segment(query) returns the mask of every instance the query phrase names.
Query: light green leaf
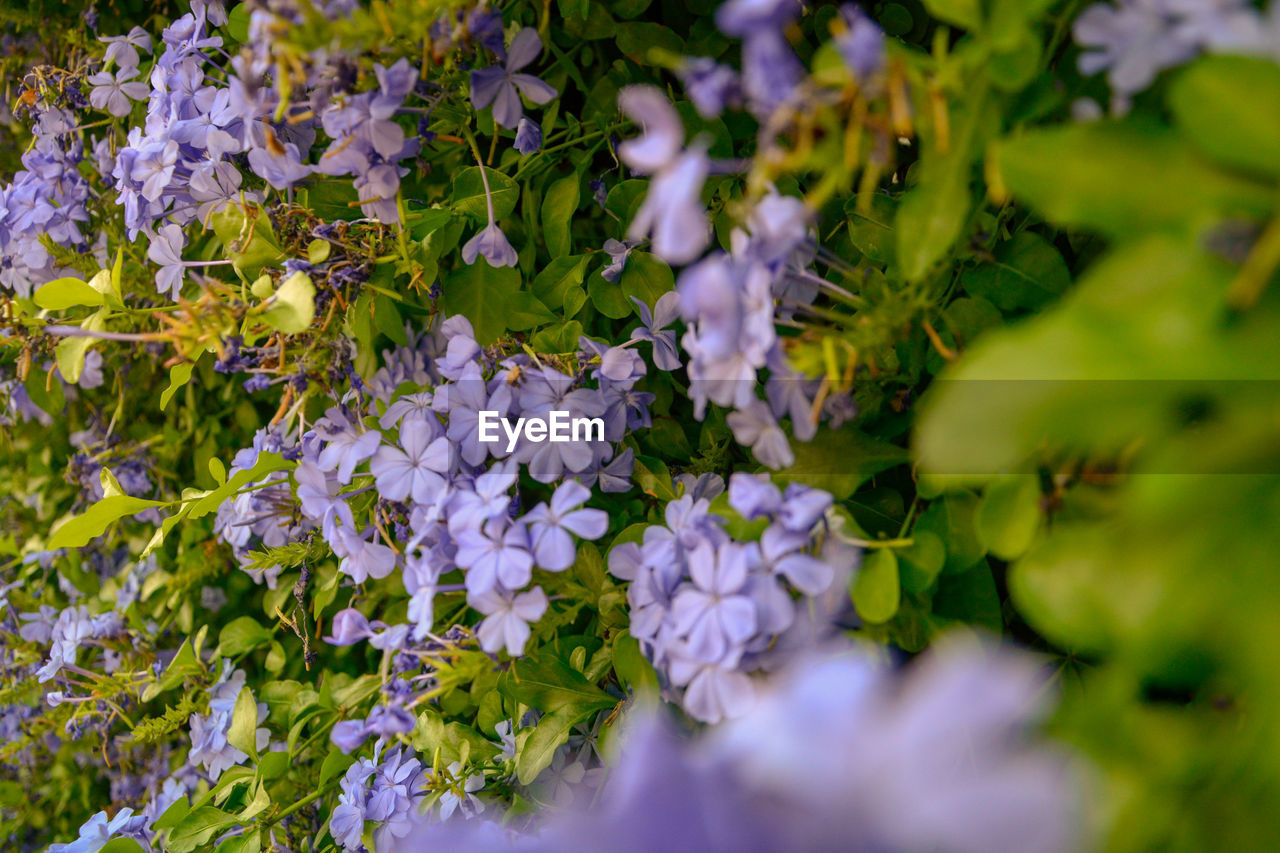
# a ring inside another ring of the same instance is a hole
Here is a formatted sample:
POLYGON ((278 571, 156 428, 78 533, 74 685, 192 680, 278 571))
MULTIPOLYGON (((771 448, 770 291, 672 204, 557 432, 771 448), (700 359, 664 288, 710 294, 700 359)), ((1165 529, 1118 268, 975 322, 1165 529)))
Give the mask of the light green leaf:
POLYGON ((310 277, 303 272, 295 272, 286 278, 277 291, 271 301, 271 307, 261 316, 268 325, 286 334, 297 334, 307 330, 314 320, 316 290, 310 277))
POLYGON ((521 784, 527 785, 533 782, 541 772, 550 765, 556 750, 567 741, 573 726, 590 715, 593 711, 577 706, 565 706, 540 718, 534 730, 527 735, 516 756, 517 777, 521 784))
POLYGON ((981 28, 983 18, 980 0, 924 0, 925 9, 934 17, 941 21, 961 27, 968 30, 975 31, 981 28))
POLYGON ((227 734, 227 742, 232 746, 248 754, 255 762, 257 759, 256 734, 258 726, 258 708, 250 687, 244 686, 238 695, 234 707, 231 724, 227 734))
POLYGON ((48 542, 49 549, 82 547, 105 531, 110 524, 126 516, 130 516, 150 507, 164 506, 165 502, 120 495, 110 497, 106 497, 94 504, 81 515, 70 518, 56 528, 48 542))
POLYGON ((1001 144, 995 155, 996 170, 1014 197, 1021 198, 1059 225, 1092 227, 1115 236, 1157 231, 1185 233, 1234 213, 1255 218, 1267 216, 1275 205, 1275 190, 1213 168, 1184 141, 1160 126, 1103 121, 1031 132, 1001 144))
POLYGON ((58 311, 77 306, 101 306, 104 301, 104 294, 83 280, 72 277, 64 277, 48 282, 35 291, 33 299, 40 308, 58 311))
POLYGON ((244 653, 268 644, 271 639, 271 632, 258 623, 252 616, 241 616, 224 626, 220 631, 218 657, 236 657, 244 653))
POLYGON ((891 549, 883 548, 874 551, 863 560, 852 591, 852 599, 859 616, 869 623, 883 623, 892 619, 899 609, 900 591, 897 560, 891 549))
POLYGON ((175 393, 189 381, 195 366, 193 362, 181 362, 170 368, 169 384, 160 394, 160 404, 161 412, 165 409, 175 393))
POLYGON ((1178 75, 1169 91, 1169 103, 1177 123, 1195 145, 1212 158, 1226 165, 1273 177, 1280 174, 1280 109, 1275 108, 1280 102, 1280 65, 1266 59, 1242 56, 1213 55, 1202 58, 1178 75))
POLYGON ((541 213, 544 240, 551 258, 558 258, 568 255, 571 250, 571 223, 579 202, 580 187, 578 174, 574 174, 556 181, 547 190, 542 200, 541 213))
POLYGON ((131 838, 114 838, 98 849, 98 853, 146 853, 143 847, 135 840, 131 838))
POLYGON ((1032 475, 1013 475, 997 479, 988 486, 977 509, 975 520, 978 537, 989 552, 1002 559, 1009 560, 1019 556, 1029 548, 1039 527, 1041 516, 1040 505, 1041 493, 1036 477, 1032 475))

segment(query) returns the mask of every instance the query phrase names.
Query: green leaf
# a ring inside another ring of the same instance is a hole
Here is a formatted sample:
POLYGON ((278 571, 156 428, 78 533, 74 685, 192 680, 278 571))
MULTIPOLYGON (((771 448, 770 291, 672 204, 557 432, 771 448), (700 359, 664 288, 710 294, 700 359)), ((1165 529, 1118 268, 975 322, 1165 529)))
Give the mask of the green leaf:
POLYGON ((936 616, 961 620, 969 624, 977 624, 999 634, 1003 628, 1000 597, 989 565, 984 559, 968 570, 958 574, 943 574, 938 581, 938 587, 933 598, 933 611, 936 616))
POLYGON ((556 750, 567 741, 572 727, 590 715, 593 711, 577 706, 566 706, 541 717, 533 731, 528 734, 516 755, 516 770, 518 779, 523 786, 532 783, 542 771, 550 765, 556 750))
POLYGON ((1274 190, 1215 169, 1197 156, 1190 145, 1161 126, 1101 121, 1047 130, 1036 130, 1001 144, 995 155, 996 169, 1007 189, 1058 224, 1096 228, 1114 237, 1148 231, 1185 232, 1234 214, 1258 218, 1268 215, 1275 204, 1274 190))
POLYGON ((983 19, 981 5, 979 0, 924 0, 924 5, 929 14, 941 21, 973 31, 981 29, 983 19))
POLYGON ((239 271, 249 279, 256 278, 265 267, 278 265, 284 258, 267 216, 261 209, 253 205, 243 208, 234 203, 226 205, 209 218, 215 232, 226 248, 228 258, 232 260, 239 271))
POLYGON ((674 276, 669 266, 651 253, 635 251, 628 257, 618 282, 633 311, 636 310, 630 299, 634 297, 643 301, 652 309, 660 297, 674 288, 674 276))
POLYGON ((407 338, 404 321, 396 305, 395 301, 383 294, 377 294, 373 301, 373 318, 376 328, 394 342, 402 346, 407 345, 407 338))
POLYGON ((511 668, 499 677, 498 688, 504 696, 549 713, 567 707, 575 707, 584 711, 613 708, 617 701, 585 678, 583 674, 574 669, 547 649, 511 662, 511 668))
POLYGON ((148 702, 163 692, 177 686, 202 673, 204 669, 197 655, 197 648, 202 645, 207 626, 204 626, 194 639, 190 638, 185 639, 164 673, 156 682, 150 685, 143 691, 142 702, 148 702))
POLYGON ((305 331, 309 328, 315 317, 315 299, 316 291, 310 276, 301 272, 296 272, 287 277, 276 292, 271 302, 271 306, 262 316, 263 320, 277 330, 286 334, 297 334, 305 331))
POLYGON ((1194 144, 1212 158, 1228 166, 1274 177, 1280 174, 1280 110, 1274 107, 1280 103, 1280 67, 1274 61, 1246 56, 1213 55, 1203 57, 1177 76, 1169 91, 1169 103, 1177 124, 1194 144))
POLYGON ((55 357, 59 372, 68 383, 73 384, 78 382, 84 366, 88 350, 96 341, 90 337, 72 337, 61 340, 55 347, 55 357))
POLYGON ((258 726, 258 708, 250 687, 244 686, 238 695, 234 707, 231 724, 227 734, 227 742, 232 746, 249 755, 253 760, 257 761, 256 733, 258 726))
POLYGON ((963 271, 960 278, 961 284, 970 295, 985 298, 1005 312, 1036 309, 1067 288, 1071 279, 1070 272, 1060 252, 1049 242, 1034 232, 1024 231, 997 245, 994 262, 963 271))
POLYGON ((656 692, 659 686, 656 671, 640 649, 639 642, 627 632, 616 636, 613 642, 613 667, 623 684, 638 692, 646 691, 656 692))
POLYGON ((258 771, 263 780, 272 781, 285 775, 290 767, 290 758, 288 753, 283 751, 274 751, 263 755, 259 764, 258 771))
POLYGON ((215 853, 259 853, 261 849, 261 838, 259 832, 252 827, 244 834, 227 839, 217 846, 215 853))
POLYGON ((544 240, 550 255, 553 259, 567 256, 571 250, 571 223, 579 202, 579 176, 575 174, 556 181, 547 190, 543 198, 541 208, 541 216, 544 240))
POLYGON ((988 486, 977 509, 975 523, 978 537, 989 552, 1002 559, 1010 560, 1021 555, 1029 548, 1039 527, 1041 515, 1040 505, 1041 493, 1037 478, 1032 475, 1014 475, 999 478, 988 486))
POLYGON ((223 486, 208 492, 190 504, 190 508, 186 510, 186 515, 191 518, 199 518, 218 509, 224 501, 249 484, 263 480, 267 475, 276 471, 294 468, 294 464, 285 460, 280 454, 263 452, 251 468, 236 472, 223 486))
POLYGON ((874 263, 883 265, 894 256, 894 220, 898 204, 896 200, 881 192, 868 192, 855 195, 845 206, 848 217, 849 238, 854 247, 874 263))
POLYGON ((958 482, 985 483, 997 475, 1022 470, 1029 458, 1055 448, 1074 452, 1118 453, 1140 439, 1147 444, 1178 425, 1169 416, 1189 393, 1204 395, 1228 380, 1274 379, 1274 360, 1239 352, 1222 339, 1219 311, 1235 268, 1202 250, 1194 241, 1161 235, 1116 250, 1094 267, 1050 311, 1017 325, 990 331, 934 381, 921 402, 912 446, 923 473, 949 475, 958 482))
POLYGON ((632 478, 641 491, 664 502, 672 501, 677 498, 672 485, 672 478, 666 464, 660 459, 642 456, 635 459, 632 478))
MULTIPOLYGON (((464 214, 479 222, 488 222, 488 211, 482 175, 478 166, 470 166, 455 175, 452 186, 451 205, 456 212, 464 214)), ((494 221, 501 221, 513 212, 519 196, 519 187, 515 181, 501 172, 486 167, 485 175, 488 179, 494 211, 494 221)))
POLYGON ((505 323, 508 330, 515 331, 525 331, 556 321, 557 317, 533 294, 525 291, 521 291, 512 295, 504 306, 506 318, 505 323))
POLYGON ((900 580, 903 589, 908 593, 917 593, 925 591, 934 581, 945 564, 946 556, 946 548, 941 538, 928 530, 917 530, 912 533, 913 545, 898 551, 900 580))
POLYGON ((969 186, 968 163, 953 155, 936 168, 930 168, 928 160, 922 168, 923 176, 919 184, 903 195, 894 220, 896 254, 903 276, 909 281, 918 281, 946 254, 959 236, 970 212, 972 204, 969 186))
POLYGON ((23 386, 32 402, 45 412, 55 417, 62 417, 66 405, 66 401, 63 384, 50 376, 48 372, 41 370, 31 369, 28 374, 23 386))
POLYGON ((459 267, 443 281, 443 308, 446 315, 462 314, 471 322, 478 342, 484 345, 495 343, 507 330, 508 306, 519 291, 521 279, 518 271, 509 267, 493 267, 479 260, 476 264, 459 267))
POLYGON ((204 845, 219 831, 238 823, 237 817, 213 806, 201 806, 190 811, 177 826, 172 829, 165 849, 177 853, 186 853, 204 845))
POLYGON ((224 28, 230 38, 239 43, 248 42, 248 36, 250 17, 248 4, 241 2, 235 4, 228 12, 227 16, 228 20, 224 28))
MULTIPOLYGON (((573 290, 581 290, 588 259, 588 255, 571 255, 554 259, 536 275, 532 283, 532 292, 545 306, 554 311, 565 307, 566 296, 573 290)), ((572 316, 566 308, 566 317, 572 316)))
POLYGON ((587 292, 594 307, 603 315, 612 319, 620 319, 630 316, 635 309, 634 304, 629 301, 619 284, 610 282, 604 279, 599 268, 588 277, 587 286, 587 292))
POLYGON ((73 277, 64 277, 48 282, 35 291, 33 298, 37 306, 44 309, 58 311, 77 306, 101 306, 104 301, 104 295, 84 281, 73 277))
POLYGON ((146 853, 143 847, 135 840, 131 838, 114 838, 98 849, 98 853, 146 853))
POLYGON ((618 25, 617 45, 620 51, 630 59, 641 65, 654 64, 664 53, 671 56, 681 56, 684 52, 684 42, 673 30, 660 24, 651 22, 632 22, 618 25))
POLYGON ((947 495, 931 502, 916 523, 913 536, 931 534, 946 545, 946 558, 943 570, 949 572, 958 572, 967 569, 984 556, 986 550, 977 534, 975 519, 979 498, 971 492, 962 491, 947 495))
POLYGON ((308 263, 315 265, 321 264, 329 257, 331 250, 331 245, 329 241, 321 238, 315 238, 308 243, 307 251, 308 263))
POLYGON ((317 784, 322 786, 328 781, 341 775, 354 763, 355 757, 346 754, 335 747, 330 749, 321 765, 317 784))
POLYGON ((160 394, 160 408, 163 412, 176 392, 189 381, 195 366, 193 362, 180 362, 170 368, 168 385, 160 394))
POLYGON ((887 548, 881 548, 871 552, 863 561, 852 589, 852 600, 860 617, 870 623, 883 623, 889 621, 898 612, 900 597, 899 575, 897 561, 893 551, 887 548))
POLYGON ((49 549, 82 547, 104 532, 110 524, 126 516, 130 516, 150 507, 164 506, 165 502, 121 495, 103 498, 93 505, 82 514, 71 518, 56 528, 48 542, 49 549))
POLYGON ((218 656, 234 657, 268 644, 271 639, 271 632, 259 624, 252 616, 241 616, 224 626, 220 631, 218 656))
POLYGON ((792 441, 795 460, 791 466, 777 473, 775 477, 784 482, 797 482, 831 492, 839 500, 849 497, 864 482, 876 474, 907 461, 909 456, 904 449, 866 435, 855 428, 846 425, 839 429, 822 428, 811 442, 792 441))

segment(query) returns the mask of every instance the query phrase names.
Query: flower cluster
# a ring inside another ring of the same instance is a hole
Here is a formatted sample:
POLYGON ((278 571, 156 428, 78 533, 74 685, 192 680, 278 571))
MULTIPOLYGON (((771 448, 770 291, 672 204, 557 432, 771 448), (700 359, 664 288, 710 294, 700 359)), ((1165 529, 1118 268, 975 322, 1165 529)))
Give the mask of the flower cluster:
MULTIPOLYGON (((582 507, 597 482, 606 491, 627 488, 634 452, 617 448, 628 431, 646 424, 649 395, 633 390, 645 364, 629 347, 603 349, 584 338, 585 349, 567 374, 523 354, 505 357, 479 346, 467 321, 456 318, 393 353, 367 386, 355 376, 349 394, 290 449, 278 435, 262 432, 254 447, 237 457, 231 473, 252 468, 262 451, 285 451, 297 460, 296 499, 279 471, 220 507, 217 528, 247 565, 253 549, 278 547, 316 530, 340 560, 339 570, 357 585, 402 571, 415 641, 424 640, 433 625, 434 595, 450 571, 463 570, 469 605, 487 617, 477 629, 483 649, 519 654, 548 601, 540 587, 527 588, 534 568, 559 573, 574 562, 574 538, 597 539, 605 533, 608 517, 601 511, 582 507), (548 416, 554 410, 601 423, 597 434, 566 442, 534 441, 524 432, 515 440, 482 441, 481 416, 511 421, 548 416), (538 484, 562 481, 549 499, 525 510, 517 484, 522 467, 538 484)), ((373 636, 350 620, 334 640, 344 644, 373 636)), ((280 567, 266 566, 260 577, 273 587, 280 567)))
POLYGON ((724 485, 713 481, 667 505, 664 525, 646 528, 642 542, 617 544, 609 554, 609 571, 630 583, 627 594, 631 612, 631 631, 689 714, 708 723, 740 715, 751 706, 753 691, 749 672, 765 666, 768 658, 789 647, 787 632, 810 636, 816 628, 804 605, 796 605, 796 591, 814 600, 813 607, 830 616, 828 590, 844 591, 859 559, 859 551, 826 534, 824 518, 833 501, 827 492, 793 484, 782 491, 764 476, 736 473, 729 479, 728 504, 742 519, 767 523, 757 541, 736 539, 726 532, 724 518, 712 512, 712 498, 724 485))
POLYGON ((1079 70, 1086 75, 1105 71, 1114 95, 1112 107, 1115 112, 1127 112, 1133 96, 1149 87, 1160 72, 1182 64, 1201 52, 1257 54, 1280 57, 1280 4, 1273 4, 1265 16, 1246 0, 1220 0, 1211 3, 1194 0, 1120 0, 1116 3, 1096 3, 1088 8, 1074 21, 1074 39, 1086 50, 1079 57, 1079 70))

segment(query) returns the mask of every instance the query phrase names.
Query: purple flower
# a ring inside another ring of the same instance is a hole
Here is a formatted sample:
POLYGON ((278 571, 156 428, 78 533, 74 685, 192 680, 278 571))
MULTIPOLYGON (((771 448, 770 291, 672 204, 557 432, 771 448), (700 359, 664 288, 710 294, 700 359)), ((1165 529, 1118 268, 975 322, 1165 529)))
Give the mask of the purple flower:
POLYGON ((319 456, 317 462, 320 471, 336 471, 339 484, 348 484, 356 466, 373 456, 380 446, 382 435, 376 430, 358 432, 339 407, 331 407, 323 418, 316 425, 316 432, 329 442, 319 456))
POLYGON ((552 571, 560 571, 572 565, 576 554, 572 534, 584 539, 594 540, 603 535, 608 527, 608 516, 604 511, 596 509, 577 509, 590 498, 590 490, 575 481, 566 481, 557 488, 549 505, 541 503, 525 516, 535 560, 540 567, 552 571))
POLYGON ((176 300, 183 284, 185 268, 181 255, 185 242, 185 235, 180 225, 170 223, 161 226, 157 234, 152 237, 148 250, 148 258, 162 267, 155 279, 158 292, 163 293, 168 292, 170 298, 176 300))
POLYGON ((766 118, 779 106, 789 100, 804 75, 804 68, 783 35, 778 31, 766 29, 747 38, 743 45, 742 74, 743 89, 753 114, 762 120, 766 118))
POLYGON ((151 36, 141 27, 133 26, 128 34, 121 36, 100 37, 98 41, 108 44, 103 57, 104 64, 114 63, 121 68, 136 67, 139 63, 140 59, 138 51, 151 52, 152 46, 151 36))
POLYGON ((492 589, 483 593, 468 592, 467 599, 468 605, 487 617, 476 627, 482 650, 492 654, 504 648, 510 656, 521 655, 531 633, 529 623, 537 621, 546 611, 548 604, 547 597, 539 586, 525 592, 514 594, 492 589))
POLYGON ((467 242, 462 249, 462 256, 465 263, 473 264, 479 256, 483 256, 492 267, 515 266, 519 256, 495 221, 490 221, 488 225, 467 242))
POLYGON ((541 128, 537 123, 523 116, 519 121, 514 147, 520 154, 527 156, 538 150, 542 146, 543 137, 541 128))
POLYGON ((844 3, 839 9, 840 26, 835 36, 835 42, 846 64, 858 80, 864 80, 879 70, 884 65, 884 32, 865 12, 862 8, 851 3, 844 3))
POLYGON ((632 331, 630 338, 634 340, 642 340, 651 342, 653 346, 653 363, 659 370, 670 371, 679 369, 681 362, 676 342, 676 332, 667 328, 679 317, 680 296, 677 291, 670 291, 659 298, 654 307, 652 314, 647 304, 637 297, 631 297, 637 306, 642 326, 632 331))
POLYGON ((801 10, 801 6, 798 0, 728 0, 716 10, 716 23, 719 29, 727 35, 742 37, 749 37, 762 32, 779 32, 783 26, 798 16, 801 10))
POLYGON ((444 486, 444 477, 440 476, 451 469, 451 450, 447 438, 431 428, 426 421, 416 419, 404 423, 400 430, 400 449, 390 445, 382 445, 373 456, 370 466, 379 494, 389 500, 402 500, 410 496, 418 503, 430 503, 434 493, 444 486))
POLYGON ((711 238, 710 227, 701 198, 702 189, 709 170, 709 161, 702 148, 693 148, 682 155, 668 168, 654 176, 644 200, 627 231, 628 238, 638 241, 647 238, 651 239, 653 253, 671 264, 686 264, 696 259, 709 245, 711 238))
POLYGON ((726 420, 739 444, 751 447, 754 455, 763 464, 774 469, 786 468, 795 461, 787 438, 767 405, 758 399, 751 401, 747 406, 729 414, 726 420))
POLYGON ((496 123, 508 129, 516 128, 524 114, 520 98, 521 93, 535 104, 546 104, 558 94, 555 89, 532 75, 517 72, 535 60, 541 51, 541 41, 535 29, 525 27, 513 39, 507 56, 502 65, 491 66, 471 72, 471 102, 476 109, 482 109, 493 103, 493 116, 496 123))
POLYGON ((603 251, 610 257, 610 263, 602 269, 601 274, 604 279, 612 283, 616 283, 621 275, 627 259, 633 248, 627 243, 610 238, 605 241, 603 251))
POLYGON ((344 754, 349 754, 360 747, 367 740, 369 733, 363 720, 344 720, 335 724, 330 733, 331 740, 344 754))
POLYGON ((325 641, 333 645, 342 646, 352 645, 359 641, 371 638, 374 634, 367 618, 354 608, 347 608, 334 615, 331 624, 331 636, 324 637, 325 641))
POLYGON ((358 175, 353 183, 364 214, 387 224, 399 223, 399 211, 396 199, 400 184, 400 178, 403 172, 402 167, 386 164, 379 164, 358 175))
POLYGON ((503 517, 491 519, 478 528, 465 529, 457 535, 456 563, 467 570, 466 583, 468 592, 480 595, 487 593, 500 583, 506 590, 516 590, 530 581, 533 562, 527 529, 522 525, 509 525, 503 517))
POLYGON ((744 472, 735 472, 730 476, 728 495, 729 505, 745 519, 751 520, 764 516, 772 517, 780 510, 782 502, 781 494, 777 486, 765 475, 755 475, 744 472))
POLYGON ((684 640, 681 650, 683 655, 703 663, 734 663, 744 644, 757 629, 756 604, 742 593, 752 561, 756 557, 753 546, 730 543, 715 551, 709 543, 702 543, 689 555, 689 565, 693 584, 682 587, 672 600, 673 628, 684 640))
POLYGON ((638 241, 651 237, 653 252, 670 263, 683 264, 694 260, 710 243, 710 229, 700 195, 711 164, 700 144, 686 150, 683 145, 684 129, 678 114, 660 90, 650 85, 625 86, 618 94, 619 108, 643 128, 643 135, 618 145, 618 156, 637 173, 654 175, 649 189, 627 232, 629 240, 638 241))
POLYGON ((708 57, 690 57, 677 70, 686 92, 699 114, 708 119, 718 117, 727 105, 736 104, 741 100, 741 85, 737 74, 730 68, 720 64, 708 57))
POLYGON ((642 136, 618 144, 617 151, 620 159, 638 174, 653 174, 669 167, 681 153, 685 136, 685 130, 678 114, 661 90, 649 85, 633 85, 622 88, 617 97, 619 109, 642 128, 642 136))
POLYGON ((376 534, 372 528, 364 536, 350 528, 340 527, 335 530, 336 537, 329 542, 334 551, 341 559, 339 570, 350 577, 357 583, 363 583, 369 578, 381 579, 390 575, 396 564, 396 556, 394 551, 386 545, 369 541, 367 537, 376 534))
POLYGON ((131 100, 145 100, 150 94, 150 87, 143 81, 128 82, 138 75, 137 67, 123 67, 114 75, 109 71, 101 71, 89 77, 86 81, 93 86, 89 98, 91 105, 100 110, 104 109, 113 116, 120 117, 128 115, 132 108, 131 100))

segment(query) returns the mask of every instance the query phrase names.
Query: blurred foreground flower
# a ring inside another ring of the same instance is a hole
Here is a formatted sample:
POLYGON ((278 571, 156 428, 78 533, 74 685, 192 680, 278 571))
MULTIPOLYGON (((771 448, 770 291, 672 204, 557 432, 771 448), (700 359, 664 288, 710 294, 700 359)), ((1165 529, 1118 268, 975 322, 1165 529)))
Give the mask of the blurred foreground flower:
POLYGON ((536 835, 518 834, 487 821, 419 822, 411 832, 389 841, 392 852, 433 849, 632 852, 674 849, 713 851, 1028 851, 1047 853, 1079 849, 1086 839, 1080 818, 1082 772, 1066 754, 1028 735, 1050 704, 1045 672, 1032 657, 953 635, 901 674, 858 652, 807 660, 789 670, 762 692, 752 713, 692 741, 681 737, 667 717, 648 708, 635 713, 596 810, 554 812, 536 835))

